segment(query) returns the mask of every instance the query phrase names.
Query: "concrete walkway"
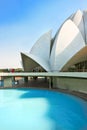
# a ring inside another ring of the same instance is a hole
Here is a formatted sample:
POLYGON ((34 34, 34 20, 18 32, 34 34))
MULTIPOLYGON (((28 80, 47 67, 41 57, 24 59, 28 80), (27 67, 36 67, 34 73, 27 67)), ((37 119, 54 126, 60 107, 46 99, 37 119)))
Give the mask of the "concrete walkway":
POLYGON ((31 78, 28 80, 28 83, 24 83, 13 86, 16 87, 25 87, 23 88, 27 87, 32 88, 30 87, 35 88, 49 88, 49 81, 44 78, 39 78, 35 79, 31 78))

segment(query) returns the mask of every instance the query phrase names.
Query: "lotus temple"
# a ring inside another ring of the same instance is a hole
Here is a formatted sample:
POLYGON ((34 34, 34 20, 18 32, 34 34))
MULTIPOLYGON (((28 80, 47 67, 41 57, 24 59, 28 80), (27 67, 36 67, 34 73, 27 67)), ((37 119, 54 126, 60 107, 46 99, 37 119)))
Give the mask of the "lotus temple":
POLYGON ((78 10, 77 12, 68 17, 60 27, 56 33, 54 37, 52 37, 52 31, 50 31, 44 34, 39 38, 31 49, 29 53, 21 53, 23 67, 25 72, 30 72, 34 71, 39 72, 37 71, 46 72, 86 72, 87 70, 87 11, 83 11, 78 10))
POLYGON ((34 77, 32 78, 41 77, 47 79, 48 83, 48 88, 55 88, 67 90, 72 91, 80 92, 85 93, 87 94, 87 11, 82 11, 78 10, 77 12, 68 17, 60 27, 53 38, 52 33, 52 31, 50 31, 42 35, 36 42, 31 49, 29 53, 25 53, 21 52, 21 56, 23 69, 25 71, 18 73, 14 73, 2 74, 0 75, 2 78, 0 79, 4 80, 4 87, 10 86, 13 87, 13 80, 18 76, 23 78, 25 83, 27 82, 29 83, 31 82, 27 79, 34 77), (6 76, 12 78, 7 79, 6 76))
POLYGON ((10 72, 4 72, 0 73, 0 78, 4 85, 0 87, 0 124, 1 130, 59 130, 87 130, 87 11, 83 11, 78 10, 77 12, 68 17, 64 23, 60 27, 54 37, 52 35, 52 30, 44 34, 39 38, 31 49, 29 53, 21 53, 22 63, 23 67, 23 71, 19 72, 12 71, 10 72))

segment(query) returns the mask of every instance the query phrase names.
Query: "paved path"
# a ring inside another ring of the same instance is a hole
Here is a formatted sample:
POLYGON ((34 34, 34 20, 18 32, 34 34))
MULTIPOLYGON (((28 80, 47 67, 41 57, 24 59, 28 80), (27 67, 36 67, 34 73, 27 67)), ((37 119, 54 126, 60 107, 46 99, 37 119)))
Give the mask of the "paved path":
POLYGON ((29 87, 32 88, 30 87, 37 88, 49 88, 49 84, 48 80, 47 80, 44 78, 39 78, 35 80, 35 79, 32 78, 28 80, 28 83, 24 83, 14 86, 17 87, 29 87))

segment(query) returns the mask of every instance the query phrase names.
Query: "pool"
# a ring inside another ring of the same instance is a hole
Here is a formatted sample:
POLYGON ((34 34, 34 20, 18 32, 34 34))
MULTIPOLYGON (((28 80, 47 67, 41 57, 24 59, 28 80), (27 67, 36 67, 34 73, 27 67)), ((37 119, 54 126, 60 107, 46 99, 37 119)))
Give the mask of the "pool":
POLYGON ((68 94, 66 94, 58 92, 46 90, 34 89, 7 89, 5 90, 0 90, 0 126, 1 130, 87 130, 87 102, 79 98, 77 98, 68 94))

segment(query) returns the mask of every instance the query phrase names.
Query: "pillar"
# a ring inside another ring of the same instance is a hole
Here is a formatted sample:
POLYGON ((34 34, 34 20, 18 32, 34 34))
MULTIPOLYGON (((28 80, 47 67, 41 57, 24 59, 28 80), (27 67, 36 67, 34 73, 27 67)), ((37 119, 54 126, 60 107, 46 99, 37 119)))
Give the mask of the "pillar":
POLYGON ((24 78, 24 82, 27 83, 28 83, 28 76, 25 76, 24 78))

